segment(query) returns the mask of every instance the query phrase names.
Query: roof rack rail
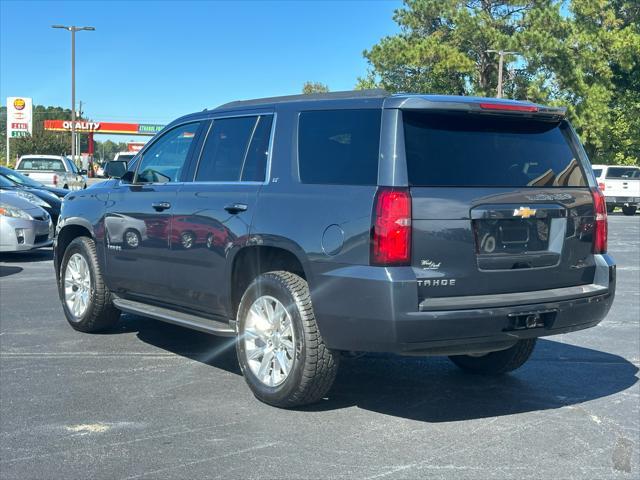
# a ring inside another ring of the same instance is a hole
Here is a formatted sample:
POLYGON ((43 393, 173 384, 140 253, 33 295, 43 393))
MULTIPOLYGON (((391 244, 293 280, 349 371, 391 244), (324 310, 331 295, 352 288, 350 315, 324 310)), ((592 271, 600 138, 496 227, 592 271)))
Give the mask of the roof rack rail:
POLYGON ((216 109, 276 103, 298 101, 328 100, 337 99, 362 98, 370 97, 375 98, 379 98, 386 97, 390 95, 385 89, 364 89, 362 90, 342 91, 322 93, 302 94, 271 97, 247 100, 240 100, 234 101, 220 105, 216 109))

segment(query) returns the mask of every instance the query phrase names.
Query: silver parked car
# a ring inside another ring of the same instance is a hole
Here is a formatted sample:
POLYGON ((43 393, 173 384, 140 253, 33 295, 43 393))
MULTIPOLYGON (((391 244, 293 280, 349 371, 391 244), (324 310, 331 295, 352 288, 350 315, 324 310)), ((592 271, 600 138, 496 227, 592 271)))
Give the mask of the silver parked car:
POLYGON ((46 211, 12 192, 4 191, 0 194, 0 252, 9 252, 24 251, 51 245, 53 240, 53 226, 50 216, 46 211))

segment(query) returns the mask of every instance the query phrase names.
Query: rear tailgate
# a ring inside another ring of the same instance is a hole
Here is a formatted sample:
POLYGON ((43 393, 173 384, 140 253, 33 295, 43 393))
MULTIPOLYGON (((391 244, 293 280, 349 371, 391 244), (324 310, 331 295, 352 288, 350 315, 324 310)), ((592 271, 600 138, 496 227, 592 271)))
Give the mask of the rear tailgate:
POLYGON ((412 200, 412 265, 417 275, 420 301, 430 298, 523 292, 589 284, 594 281, 595 267, 592 251, 594 219, 593 197, 583 170, 572 132, 565 122, 510 116, 405 111, 403 115, 408 175, 412 200))
POLYGON ((66 177, 66 173, 65 166, 62 159, 42 157, 28 157, 20 159, 16 166, 16 170, 25 175, 47 186, 57 186, 60 181, 63 181, 61 177, 66 177))
POLYGON ((604 194, 608 201, 614 203, 625 203, 627 202, 636 203, 640 202, 640 168, 631 166, 612 166, 607 168, 607 172, 604 181, 604 194))

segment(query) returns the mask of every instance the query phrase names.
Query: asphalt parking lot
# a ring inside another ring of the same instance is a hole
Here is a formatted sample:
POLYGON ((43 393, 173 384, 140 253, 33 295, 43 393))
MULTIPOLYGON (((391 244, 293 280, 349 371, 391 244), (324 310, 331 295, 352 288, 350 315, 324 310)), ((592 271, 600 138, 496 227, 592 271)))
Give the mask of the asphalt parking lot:
POLYGON ((638 478, 640 463, 640 388, 637 377, 640 364, 640 217, 610 216, 609 250, 618 262, 618 294, 609 316, 595 329, 540 340, 532 358, 522 369, 500 379, 464 375, 445 358, 409 358, 375 355, 345 361, 328 399, 315 406, 295 411, 276 410, 255 400, 240 375, 229 341, 126 314, 116 330, 100 335, 80 334, 67 326, 57 297, 50 251, 0 257, 0 475, 1 479, 266 478, 559 478, 638 478))

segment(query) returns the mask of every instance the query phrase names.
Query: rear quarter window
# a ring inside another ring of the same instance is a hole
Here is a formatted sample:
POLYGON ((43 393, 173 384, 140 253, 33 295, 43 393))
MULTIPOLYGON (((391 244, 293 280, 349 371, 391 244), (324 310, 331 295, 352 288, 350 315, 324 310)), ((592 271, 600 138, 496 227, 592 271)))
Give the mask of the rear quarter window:
POLYGON ((329 110, 301 112, 299 118, 298 145, 299 175, 302 183, 321 184, 377 185, 381 109, 363 109, 361 110, 329 110))
POLYGON ((571 131, 567 125, 533 120, 494 116, 468 115, 403 111, 407 166, 410 185, 416 186, 531 187, 587 187, 587 182, 580 166, 578 154, 572 146, 571 131))

